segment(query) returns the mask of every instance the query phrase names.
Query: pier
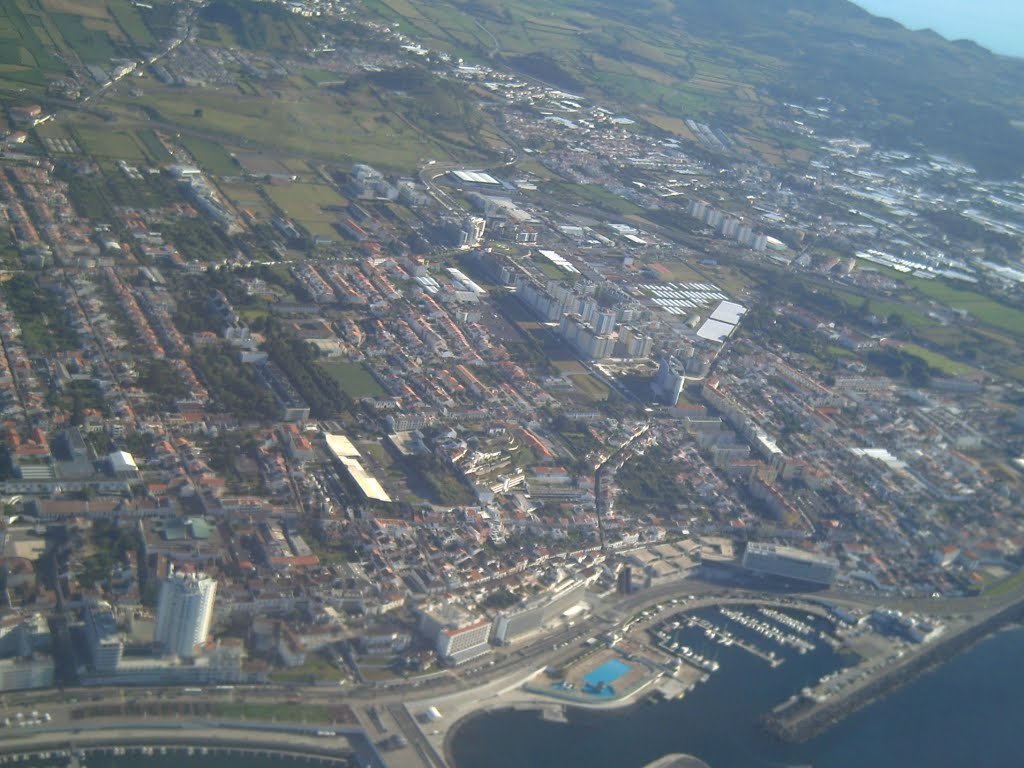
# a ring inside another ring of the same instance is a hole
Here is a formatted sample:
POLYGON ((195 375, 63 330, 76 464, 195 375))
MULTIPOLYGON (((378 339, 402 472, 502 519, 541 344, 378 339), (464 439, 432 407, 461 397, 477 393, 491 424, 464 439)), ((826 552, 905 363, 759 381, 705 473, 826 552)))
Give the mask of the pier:
POLYGON ((768 639, 772 640, 783 647, 792 647, 802 654, 815 649, 815 644, 797 635, 789 634, 778 629, 769 623, 735 610, 719 607, 720 612, 728 618, 747 628, 752 629, 768 639))
MULTIPOLYGON (((739 648, 768 663, 774 668, 782 664, 784 659, 777 657, 774 653, 764 651, 751 643, 735 636, 730 633, 730 641, 739 648)), ((695 616, 691 616, 686 620, 693 625, 701 628, 710 633, 721 634, 725 631, 706 620, 695 616)))

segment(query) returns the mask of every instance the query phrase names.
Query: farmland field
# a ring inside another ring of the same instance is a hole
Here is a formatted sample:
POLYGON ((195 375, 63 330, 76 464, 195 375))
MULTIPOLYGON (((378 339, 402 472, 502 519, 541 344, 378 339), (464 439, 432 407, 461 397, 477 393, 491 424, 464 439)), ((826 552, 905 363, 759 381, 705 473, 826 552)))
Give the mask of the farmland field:
POLYGON ((222 176, 231 176, 238 175, 240 171, 239 165, 221 144, 204 138, 184 135, 179 141, 195 159, 198 166, 205 172, 222 176))
POLYGON ((263 188, 266 195, 289 217, 303 225, 313 234, 338 236, 332 224, 338 219, 339 213, 324 209, 328 206, 347 206, 347 200, 329 186, 322 184, 293 183, 284 185, 267 185, 263 188))

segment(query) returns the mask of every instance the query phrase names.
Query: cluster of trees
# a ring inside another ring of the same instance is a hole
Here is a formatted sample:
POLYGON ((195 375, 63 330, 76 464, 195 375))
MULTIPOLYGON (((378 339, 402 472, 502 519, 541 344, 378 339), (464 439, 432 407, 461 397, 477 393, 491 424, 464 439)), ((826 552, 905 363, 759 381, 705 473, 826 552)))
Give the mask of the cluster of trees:
POLYGON ((451 472, 438 457, 432 454, 409 457, 406 461, 409 467, 417 473, 431 496, 431 501, 437 504, 448 506, 455 506, 473 503, 473 497, 468 490, 451 472))
POLYGON ((255 4, 243 3, 238 0, 215 0, 203 9, 200 14, 200 22, 210 22, 222 24, 228 28, 241 46, 248 49, 265 51, 275 48, 289 50, 301 43, 289 33, 292 22, 305 26, 304 21, 290 14, 284 6, 267 3, 255 4))
MULTIPOLYGON (((413 66, 397 69, 362 73, 351 78, 333 90, 348 96, 367 88, 398 96, 401 102, 401 111, 412 123, 421 128, 432 128, 440 131, 467 132, 474 136, 482 124, 482 117, 475 105, 458 84, 438 77, 424 67, 413 66)), ((451 141, 453 137, 447 136, 445 141, 451 141)))
POLYGON ((777 315, 769 308, 759 306, 753 308, 744 319, 743 330, 753 334, 759 338, 777 343, 792 351, 812 355, 818 359, 831 361, 834 357, 828 352, 825 337, 806 329, 784 316, 777 315))
POLYGON ((93 409, 105 412, 104 400, 97 384, 93 381, 72 381, 67 388, 67 392, 70 399, 71 423, 80 427, 85 421, 85 409, 93 409))
POLYGON ((79 584, 86 588, 90 588, 109 579, 117 563, 121 562, 128 551, 139 551, 140 545, 138 534, 131 529, 121 528, 115 521, 95 520, 90 538, 96 551, 84 559, 83 570, 78 577, 79 584))
POLYGON ((542 52, 534 52, 524 55, 509 57, 506 62, 514 69, 539 80, 571 93, 581 93, 585 90, 586 86, 550 55, 542 52))
POLYGON ((214 398, 227 410, 240 419, 265 418, 277 413, 276 401, 271 391, 251 368, 239 362, 223 344, 196 347, 192 357, 192 363, 197 368, 214 398))
POLYGON ((670 450, 663 446, 656 446, 643 456, 635 457, 626 463, 616 472, 615 481, 623 490, 620 502, 641 512, 673 512, 679 510, 679 502, 683 494, 672 472, 672 455, 670 450))
POLYGON ((2 289, 8 306, 17 319, 22 331, 21 341, 31 355, 78 348, 79 344, 78 334, 70 324, 62 301, 56 301, 51 292, 43 288, 33 276, 27 273, 21 273, 2 283, 2 289))
POLYGON ((189 393, 189 389, 181 377, 168 361, 160 359, 140 360, 138 364, 139 370, 137 381, 140 387, 155 398, 161 406, 167 406, 175 400, 187 397, 189 393))
POLYGON ((870 351, 867 356, 869 362, 880 369, 890 378, 906 380, 910 385, 917 387, 925 387, 930 383, 932 376, 932 370, 925 360, 917 356, 888 346, 887 348, 870 351))
POLYGON ((955 210, 922 211, 921 215, 937 227, 951 236, 957 239, 983 243, 1001 248, 1010 253, 1018 252, 1019 248, 1017 240, 1014 236, 992 231, 977 222, 967 218, 955 210))
POLYGON ((514 605, 519 602, 519 596, 508 589, 502 589, 491 593, 482 601, 482 605, 486 608, 493 609, 506 609, 514 605))
POLYGON ((203 218, 180 218, 163 223, 160 228, 164 239, 174 244, 185 259, 191 261, 217 261, 232 252, 233 247, 212 225, 203 218))
POLYGON ((291 383, 310 407, 312 417, 317 418, 329 418, 351 408, 351 399, 342 390, 339 385, 316 361, 316 353, 310 345, 279 329, 271 323, 268 327, 267 341, 265 348, 270 358, 281 370, 286 372, 291 383))

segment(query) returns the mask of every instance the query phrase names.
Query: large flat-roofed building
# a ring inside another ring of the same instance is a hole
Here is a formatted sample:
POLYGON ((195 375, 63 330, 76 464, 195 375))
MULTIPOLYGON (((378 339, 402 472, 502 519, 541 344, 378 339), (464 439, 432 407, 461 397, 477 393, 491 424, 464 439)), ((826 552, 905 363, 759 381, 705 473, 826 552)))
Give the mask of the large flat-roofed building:
POLYGON ((466 626, 445 628, 441 630, 437 641, 436 650, 439 657, 455 664, 459 664, 477 657, 489 651, 489 641, 491 630, 491 621, 486 618, 482 618, 476 622, 466 626))
POLYGON ((116 671, 121 661, 124 648, 124 641, 109 603, 100 601, 94 604, 86 606, 84 613, 86 634, 93 670, 99 673, 111 673, 116 671))
POLYGON ((508 644, 515 638, 540 629, 543 623, 543 613, 539 606, 526 605, 516 607, 499 613, 494 620, 492 634, 493 640, 498 644, 508 644))
POLYGON ((38 655, 26 658, 0 659, 0 691, 4 691, 51 687, 54 681, 55 663, 53 657, 46 655, 38 655))
POLYGON ((836 559, 794 548, 766 543, 750 542, 742 559, 744 568, 757 573, 830 586, 835 580, 838 564, 836 559))
POLYGON ((325 442, 331 456, 344 468, 350 479, 367 499, 388 503, 392 500, 378 480, 366 471, 359 461, 360 453, 346 436, 325 433, 325 442))
POLYGON ((460 664, 488 652, 490 648, 489 643, 492 627, 491 620, 476 614, 471 613, 452 603, 440 605, 420 610, 420 632, 434 643, 438 658, 452 665, 460 664))
POLYGON ((139 469, 132 455, 125 451, 116 451, 109 454, 107 459, 113 475, 118 478, 128 480, 138 479, 139 475, 139 469))
POLYGON ((589 580, 572 578, 565 580, 527 601, 497 613, 494 618, 491 640, 496 644, 508 644, 517 638, 528 634, 539 629, 545 624, 554 620, 574 609, 584 600, 589 580))

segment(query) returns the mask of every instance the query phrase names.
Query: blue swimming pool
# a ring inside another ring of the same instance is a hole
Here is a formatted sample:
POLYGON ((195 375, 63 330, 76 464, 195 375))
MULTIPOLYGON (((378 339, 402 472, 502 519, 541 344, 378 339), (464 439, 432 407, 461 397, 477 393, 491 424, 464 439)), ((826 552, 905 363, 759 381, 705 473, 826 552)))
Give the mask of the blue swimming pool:
POLYGON ((630 666, 617 659, 611 659, 584 676, 583 680, 588 687, 599 690, 606 688, 630 671, 630 666))

